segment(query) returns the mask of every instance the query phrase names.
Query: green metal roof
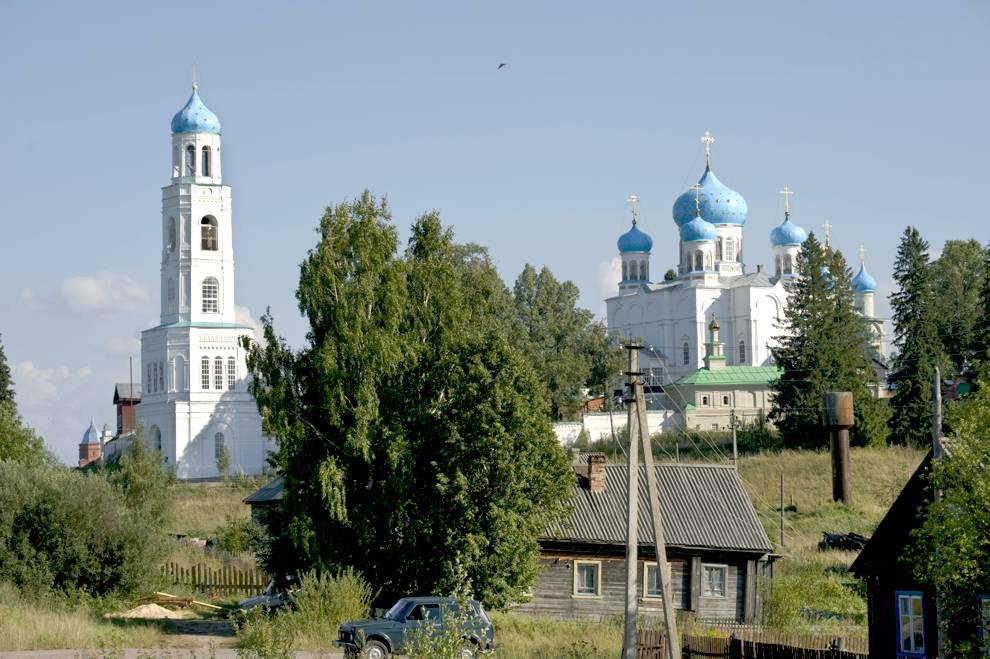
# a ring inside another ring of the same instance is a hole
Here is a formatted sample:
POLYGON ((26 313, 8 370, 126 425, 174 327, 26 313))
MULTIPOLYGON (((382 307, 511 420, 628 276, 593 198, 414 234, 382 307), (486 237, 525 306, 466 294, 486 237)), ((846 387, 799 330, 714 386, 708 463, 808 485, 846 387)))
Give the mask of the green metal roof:
POLYGON ((674 385, 767 385, 773 380, 778 379, 782 370, 775 366, 758 366, 738 365, 712 370, 702 368, 676 381, 674 385))

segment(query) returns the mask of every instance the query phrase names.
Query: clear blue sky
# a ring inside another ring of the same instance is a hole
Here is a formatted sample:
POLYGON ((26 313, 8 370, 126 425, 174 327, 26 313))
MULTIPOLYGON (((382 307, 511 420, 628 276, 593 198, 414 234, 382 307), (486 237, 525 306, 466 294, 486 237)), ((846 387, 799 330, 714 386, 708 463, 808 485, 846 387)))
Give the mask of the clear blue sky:
POLYGON ((324 206, 368 190, 387 196, 402 232, 418 213, 436 208, 462 239, 488 246, 504 278, 511 282, 526 262, 543 265, 580 286, 585 306, 604 312, 602 274, 615 254, 615 239, 628 226, 627 195, 640 195, 642 227, 654 237, 653 274, 661 273, 677 259, 671 204, 702 173, 704 157, 698 138, 706 129, 715 134, 714 167, 722 181, 748 200, 747 266, 771 262, 767 233, 783 217, 779 189, 791 185, 794 220, 817 233, 825 220, 834 224, 833 241, 855 262, 857 245, 866 244, 870 269, 888 294, 897 238, 907 224, 915 224, 937 252, 946 238, 990 239, 987 222, 988 82, 990 10, 982 0, 934 2, 428 2, 169 3, 0 1, 0 5, 0 175, 0 332, 16 376, 20 408, 63 459, 71 460, 90 417, 113 426, 112 383, 127 380, 127 355, 136 356, 139 330, 158 324, 161 190, 169 178, 169 120, 188 98, 191 66, 198 65, 201 96, 223 121, 225 182, 233 186, 238 303, 256 317, 270 305, 285 336, 298 345, 306 331, 293 302, 299 263, 316 238, 313 231, 324 206))

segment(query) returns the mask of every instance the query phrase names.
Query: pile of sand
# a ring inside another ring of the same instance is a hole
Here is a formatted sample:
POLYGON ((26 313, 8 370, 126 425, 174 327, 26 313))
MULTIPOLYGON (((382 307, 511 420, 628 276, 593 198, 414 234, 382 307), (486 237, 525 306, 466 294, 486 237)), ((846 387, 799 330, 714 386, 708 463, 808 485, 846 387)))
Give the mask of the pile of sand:
POLYGON ((130 619, 152 619, 156 620, 167 619, 183 619, 188 617, 186 613, 170 610, 154 603, 141 605, 122 613, 114 614, 107 614, 107 617, 130 619))

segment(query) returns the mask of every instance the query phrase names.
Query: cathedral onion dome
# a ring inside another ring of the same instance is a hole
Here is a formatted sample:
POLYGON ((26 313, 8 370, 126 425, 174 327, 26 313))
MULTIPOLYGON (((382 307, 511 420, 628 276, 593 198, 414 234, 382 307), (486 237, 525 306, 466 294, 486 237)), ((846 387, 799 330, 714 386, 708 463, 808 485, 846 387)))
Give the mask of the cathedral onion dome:
POLYGON ((714 241, 717 235, 716 227, 710 222, 705 220, 703 217, 696 215, 693 219, 680 227, 681 236, 681 240, 685 242, 691 242, 714 241))
POLYGON ((621 253, 647 253, 651 251, 653 242, 651 237, 647 234, 638 229, 634 221, 632 228, 627 232, 619 237, 617 244, 618 248, 621 253))
POLYGON ((865 264, 861 264, 859 271, 852 281, 852 287, 854 292, 859 293, 874 293, 876 290, 876 280, 868 272, 865 267, 865 264))
POLYGON ((173 118, 171 122, 171 133, 184 133, 203 132, 220 134, 221 130, 221 125, 217 115, 207 108, 200 98, 194 85, 192 94, 186 104, 173 118))
MULTIPOLYGON (((721 183, 708 166, 699 183, 702 187, 700 194, 701 215, 709 222, 716 225, 725 224, 744 225, 747 217, 748 207, 742 195, 721 183)), ((687 191, 680 195, 674 203, 672 215, 679 227, 692 222, 695 215, 695 191, 687 191)))
POLYGON ((84 434, 81 443, 84 444, 99 444, 100 442, 101 436, 95 425, 95 421, 91 419, 91 424, 84 434))
POLYGON ((781 246, 799 246, 804 243, 807 238, 807 233, 804 229, 790 221, 789 215, 785 215, 785 221, 772 230, 770 235, 772 246, 776 247, 781 246))

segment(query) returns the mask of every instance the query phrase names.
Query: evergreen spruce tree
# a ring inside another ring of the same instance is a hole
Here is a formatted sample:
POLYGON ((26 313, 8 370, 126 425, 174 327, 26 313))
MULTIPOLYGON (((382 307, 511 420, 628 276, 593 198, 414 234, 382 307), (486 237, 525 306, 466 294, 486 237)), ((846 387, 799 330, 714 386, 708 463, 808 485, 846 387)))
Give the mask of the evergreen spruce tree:
POLYGON ((983 249, 982 283, 978 296, 979 317, 974 328, 971 349, 974 360, 984 362, 990 360, 990 318, 990 243, 983 249))
POLYGON ((824 248, 811 233, 797 256, 797 276, 788 286, 788 304, 783 321, 784 332, 778 346, 771 348, 771 353, 782 374, 773 384, 775 390, 770 417, 782 434, 785 446, 815 448, 827 446, 829 437, 822 427, 823 394, 828 391, 849 391, 853 392, 856 424, 851 433, 854 442, 877 444, 885 442, 884 405, 873 395, 877 380, 871 356, 869 327, 854 310, 850 271, 841 252, 824 248))
POLYGON ((2 335, 0 335, 0 405, 4 404, 15 405, 13 382, 10 369, 7 362, 2 341, 2 335))
POLYGON ((938 336, 928 244, 914 227, 907 227, 898 248, 894 277, 897 289, 890 298, 893 315, 895 354, 888 379, 895 392, 891 402, 893 408, 890 423, 893 442, 922 446, 929 445, 932 413, 931 399, 934 368, 944 360, 944 352, 938 336))
POLYGON ((948 359, 955 372, 963 372, 969 370, 977 349, 978 330, 981 318, 988 311, 980 304, 981 293, 986 287, 984 270, 986 254, 978 241, 971 239, 946 241, 941 254, 932 264, 932 276, 934 317, 939 338, 948 359))

